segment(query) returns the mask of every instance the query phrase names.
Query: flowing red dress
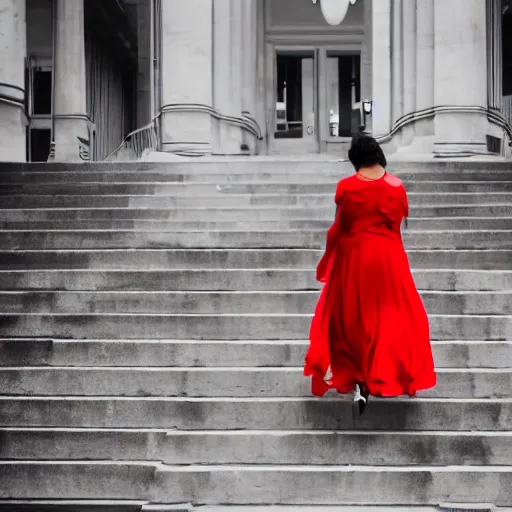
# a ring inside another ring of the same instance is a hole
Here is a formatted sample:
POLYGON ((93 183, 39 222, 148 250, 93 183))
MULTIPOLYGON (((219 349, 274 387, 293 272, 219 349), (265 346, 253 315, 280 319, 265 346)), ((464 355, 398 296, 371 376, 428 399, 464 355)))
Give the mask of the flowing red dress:
POLYGON ((328 232, 326 250, 317 268, 317 279, 324 284, 310 328, 310 347, 306 357, 304 374, 312 377, 312 393, 320 397, 332 388, 343 394, 354 390, 356 383, 365 383, 371 395, 386 397, 405 395, 414 396, 417 391, 435 386, 436 378, 430 342, 428 318, 420 296, 415 286, 402 240, 400 227, 402 219, 408 216, 408 203, 405 189, 400 179, 386 172, 382 178, 374 181, 362 181, 357 174, 339 181, 335 198, 337 209, 335 221, 328 232))

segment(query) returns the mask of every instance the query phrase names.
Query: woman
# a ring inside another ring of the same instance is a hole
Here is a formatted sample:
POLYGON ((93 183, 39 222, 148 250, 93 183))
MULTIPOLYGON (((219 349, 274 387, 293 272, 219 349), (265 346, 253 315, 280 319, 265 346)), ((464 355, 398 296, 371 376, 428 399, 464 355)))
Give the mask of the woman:
POLYGON ((335 220, 328 233, 325 253, 317 267, 317 279, 324 284, 311 326, 310 341, 304 372, 306 376, 312 376, 312 393, 320 397, 332 388, 343 394, 355 390, 354 405, 359 414, 364 413, 369 395, 388 397, 403 395, 414 396, 417 391, 435 386, 436 377, 430 343, 428 317, 414 283, 401 236, 401 222, 408 217, 408 202, 405 189, 400 179, 386 172, 386 159, 377 141, 368 135, 357 135, 352 141, 348 157, 356 169, 356 174, 338 182, 335 198, 337 208, 335 220))

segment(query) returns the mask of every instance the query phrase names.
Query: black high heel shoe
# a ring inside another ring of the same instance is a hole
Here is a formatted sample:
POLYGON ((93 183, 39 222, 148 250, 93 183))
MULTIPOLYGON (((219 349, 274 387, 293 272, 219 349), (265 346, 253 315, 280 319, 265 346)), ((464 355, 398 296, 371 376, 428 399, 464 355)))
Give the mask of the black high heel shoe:
POLYGON ((354 394, 352 410, 354 420, 365 412, 367 407, 369 395, 369 391, 366 385, 362 383, 357 383, 355 389, 355 394, 354 394))

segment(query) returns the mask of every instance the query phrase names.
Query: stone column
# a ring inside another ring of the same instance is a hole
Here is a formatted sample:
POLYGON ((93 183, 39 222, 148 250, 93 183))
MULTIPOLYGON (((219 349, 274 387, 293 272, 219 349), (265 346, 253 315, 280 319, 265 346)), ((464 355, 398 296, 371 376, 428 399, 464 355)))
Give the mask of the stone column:
MULTIPOLYGON (((242 77, 243 73, 242 58, 242 34, 243 8, 241 0, 213 0, 213 16, 214 60, 213 73, 214 109, 223 116, 228 116, 233 119, 240 119, 242 114, 242 77)), ((242 131, 240 126, 221 118, 216 125, 215 152, 222 154, 239 154, 242 141, 242 131)))
POLYGON ((373 133, 376 137, 387 135, 390 131, 392 126, 391 96, 392 92, 391 85, 391 16, 392 12, 391 7, 391 0, 374 0, 372 3, 372 83, 374 107, 372 123, 373 133))
MULTIPOLYGON (((486 2, 481 0, 435 0, 434 16, 435 22, 435 107, 445 106, 476 107, 487 107, 486 2)), ((435 137, 434 152, 439 155, 450 155, 480 153, 486 153, 486 137, 488 130, 488 121, 485 113, 464 113, 438 113, 435 119, 435 137)))
MULTIPOLYGON (((404 99, 403 64, 404 51, 403 44, 402 5, 402 0, 391 0, 391 60, 392 106, 392 111, 391 120, 392 124, 403 116, 404 99)), ((401 138, 402 132, 396 135, 401 138)))
MULTIPOLYGON (((417 70, 416 47, 417 42, 416 25, 416 19, 417 9, 416 0, 403 0, 402 5, 402 17, 401 21, 402 31, 402 49, 403 55, 402 59, 403 65, 402 73, 403 93, 403 110, 402 115, 406 115, 416 111, 416 74, 417 70)), ((415 125, 409 125, 403 128, 402 137, 402 144, 409 145, 413 142, 415 135, 415 125)))
MULTIPOLYGON (((208 154, 212 152, 212 97, 213 47, 212 30, 213 0, 162 0, 161 5, 161 99, 162 104, 161 139, 162 151, 195 154, 208 154)), ((229 85, 225 84, 226 90, 229 94, 229 85)))
POLYGON ((136 6, 137 24, 138 54, 137 95, 137 128, 141 128, 149 123, 154 115, 154 105, 152 105, 153 83, 152 36, 153 36, 151 24, 152 20, 152 3, 148 0, 140 0, 136 6))
MULTIPOLYGON (((435 69, 434 46, 434 2, 431 0, 416 0, 417 9, 416 12, 416 83, 416 109, 419 111, 430 109, 434 106, 434 77, 435 69)), ((419 152, 431 152, 432 148, 432 139, 434 135, 434 127, 433 118, 417 121, 415 125, 416 137, 419 152)))
POLYGON ((84 29, 84 0, 56 0, 56 40, 54 60, 55 87, 54 92, 54 120, 55 161, 81 161, 89 159, 91 141, 89 132, 86 102, 85 40, 84 29))
POLYGON ((26 29, 26 9, 25 0, 0 0, 0 161, 26 161, 26 120, 24 112, 25 102, 26 29))
POLYGON ((501 0, 487 0, 487 5, 486 9, 487 13, 487 46, 488 80, 488 101, 489 107, 497 111, 501 111, 503 99, 503 57, 502 14, 502 4, 501 0))
MULTIPOLYGON (((258 0, 245 0, 239 3, 242 5, 242 41, 243 53, 242 66, 243 70, 242 83, 242 110, 249 113, 252 117, 256 119, 257 76, 257 63, 258 17, 257 6, 258 0)), ((247 132, 243 132, 243 143, 247 145, 253 154, 257 149, 257 141, 253 135, 247 132)))
POLYGON ((363 0, 364 16, 364 34, 361 49, 361 93, 362 99, 371 99, 372 91, 372 6, 373 0, 363 0))

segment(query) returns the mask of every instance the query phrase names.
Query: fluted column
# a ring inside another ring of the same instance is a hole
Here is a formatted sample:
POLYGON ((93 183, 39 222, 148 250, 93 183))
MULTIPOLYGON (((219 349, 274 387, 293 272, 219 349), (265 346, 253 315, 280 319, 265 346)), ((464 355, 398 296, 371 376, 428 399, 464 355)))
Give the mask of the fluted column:
MULTIPOLYGON (((242 68, 242 108, 244 112, 247 112, 256 119, 257 111, 257 78, 258 24, 258 0, 245 0, 241 3, 242 9, 242 45, 243 49, 242 68)), ((253 153, 257 151, 257 142, 254 136, 246 131, 243 134, 243 141, 253 153)))
MULTIPOLYGON (((487 109, 487 61, 486 2, 481 0, 435 0, 434 18, 435 22, 434 40, 435 44, 435 106, 481 107, 487 109)), ((435 137, 434 152, 439 155, 485 153, 488 122, 485 112, 477 113, 450 113, 437 113, 435 120, 435 137)))
POLYGON ((54 95, 54 109, 55 127, 54 136, 56 161, 83 161, 89 159, 91 139, 89 131, 86 101, 85 41, 84 18, 84 0, 56 0, 56 42, 54 60, 55 86, 54 95))
MULTIPOLYGON (((402 9, 402 5, 406 0, 391 0, 391 65, 392 101, 392 111, 391 122, 393 123, 403 116, 404 110, 404 94, 403 71, 403 57, 404 53, 403 42, 402 9)), ((402 133, 397 134, 400 138, 402 133)))
MULTIPOLYGON (((435 66, 434 43, 434 2, 431 0, 416 0, 416 85, 416 108, 419 112, 434 107, 434 80, 435 66)), ((432 138, 434 135, 434 123, 432 118, 429 118, 415 122, 416 137, 425 139, 427 147, 431 150, 432 138)))
MULTIPOLYGON (((241 0, 213 0, 213 19, 214 57, 213 77, 214 107, 217 112, 232 119, 240 119, 242 112, 242 80, 243 76, 242 53, 243 40, 242 36, 243 6, 241 0)), ((242 142, 242 131, 239 125, 222 118, 216 123, 215 152, 222 154, 239 154, 242 142)))
POLYGON ((392 28, 391 21, 392 12, 391 5, 391 0, 373 0, 372 5, 372 83, 374 107, 372 123, 373 133, 376 137, 387 135, 390 131, 392 124, 391 96, 392 92, 391 85, 391 53, 392 28))
POLYGON ((25 71, 26 49, 26 9, 25 0, 0 0, 0 161, 26 161, 26 120, 24 112, 25 98, 25 71))
MULTIPOLYGON (((401 19, 402 31, 402 50, 403 54, 402 59, 402 72, 403 92, 402 115, 406 115, 415 112, 417 108, 416 103, 417 62, 416 56, 417 38, 417 29, 416 22, 417 4, 416 0, 402 0, 402 15, 401 19)), ((413 141, 415 137, 415 127, 414 124, 404 128, 402 135, 402 144, 406 145, 410 145, 413 141)))
POLYGON ((503 97, 503 74, 502 23, 502 4, 501 0, 487 0, 487 31, 488 79, 488 102, 490 107, 501 112, 503 97))
MULTIPOLYGON (((213 45, 212 30, 213 0, 162 0, 161 5, 161 100, 162 104, 161 133, 162 151, 197 154, 208 154, 212 152, 212 105, 213 45)), ((230 84, 224 84, 228 93, 230 84)))

